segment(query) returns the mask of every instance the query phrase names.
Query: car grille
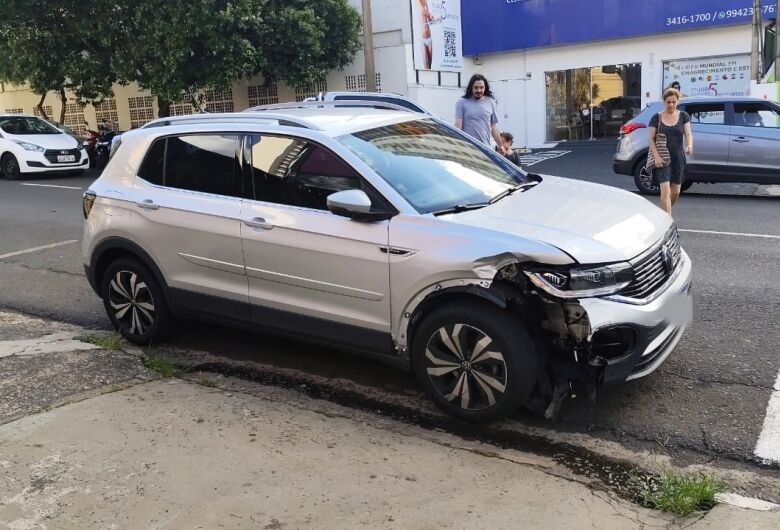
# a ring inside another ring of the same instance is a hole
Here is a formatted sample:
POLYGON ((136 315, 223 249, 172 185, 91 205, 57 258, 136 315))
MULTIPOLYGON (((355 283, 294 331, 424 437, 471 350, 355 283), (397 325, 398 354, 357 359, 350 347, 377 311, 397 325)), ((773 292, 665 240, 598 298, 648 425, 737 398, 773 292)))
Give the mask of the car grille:
POLYGON ((46 150, 44 153, 45 158, 51 163, 56 164, 72 164, 80 162, 80 153, 79 149, 72 149, 68 150, 46 150), (63 163, 58 161, 58 155, 75 155, 75 162, 67 162, 63 163))
POLYGON ((681 250, 677 230, 673 227, 667 235, 660 246, 647 254, 641 256, 632 262, 634 276, 634 280, 617 294, 621 296, 636 299, 645 299, 663 286, 681 262, 681 250))

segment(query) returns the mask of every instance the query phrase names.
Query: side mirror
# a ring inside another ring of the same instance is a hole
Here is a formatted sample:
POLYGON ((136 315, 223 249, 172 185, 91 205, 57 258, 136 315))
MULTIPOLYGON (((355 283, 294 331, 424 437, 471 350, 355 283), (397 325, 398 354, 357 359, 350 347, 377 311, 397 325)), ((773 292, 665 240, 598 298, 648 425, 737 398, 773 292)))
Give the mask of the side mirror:
POLYGON ((327 207, 332 213, 352 219, 362 221, 375 221, 386 220, 392 216, 384 212, 371 212, 371 208, 372 204, 370 199, 364 191, 357 189, 339 191, 332 194, 327 197, 327 207))

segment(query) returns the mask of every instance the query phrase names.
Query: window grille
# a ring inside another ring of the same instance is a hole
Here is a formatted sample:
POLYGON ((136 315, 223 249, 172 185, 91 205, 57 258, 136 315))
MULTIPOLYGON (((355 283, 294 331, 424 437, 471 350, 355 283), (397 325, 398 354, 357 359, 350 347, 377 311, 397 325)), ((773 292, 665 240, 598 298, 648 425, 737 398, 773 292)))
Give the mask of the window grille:
POLYGON ((179 102, 171 104, 169 112, 170 116, 174 116, 189 115, 194 113, 194 108, 190 102, 179 102))
MULTIPOLYGON (((50 119, 54 119, 52 115, 53 114, 53 110, 52 106, 48 105, 46 105, 43 107, 46 114, 50 119)), ((38 117, 42 117, 40 112, 37 106, 36 105, 33 109, 33 114, 38 117)))
POLYGON ((97 104, 93 104, 95 109, 97 125, 101 123, 105 120, 109 125, 112 130, 118 129, 118 115, 116 103, 116 99, 106 99, 97 104))
POLYGON ((86 135, 86 128, 84 124, 84 105, 77 102, 75 103, 67 103, 65 106, 65 110, 64 125, 68 126, 77 133, 81 135, 86 135))
POLYGON ((5 113, 14 114, 19 114, 23 113, 23 109, 21 108, 12 108, 8 109, 5 109, 5 113))
POLYGON ((128 99, 129 111, 131 124, 131 128, 136 128, 155 118, 153 105, 154 97, 152 96, 142 96, 140 97, 132 97, 128 99))
POLYGON ((279 103, 278 88, 276 83, 273 83, 268 86, 261 85, 253 86, 249 86, 247 89, 247 93, 250 107, 254 107, 260 105, 275 104, 279 103))
POLYGON ((205 110, 211 113, 234 112, 234 107, 232 89, 222 90, 217 90, 209 89, 204 92, 205 110))
POLYGON ((295 87, 295 101, 300 102, 310 97, 316 97, 321 92, 327 92, 327 82, 325 80, 316 82, 312 85, 303 87, 295 87))
MULTIPOLYGON (((366 78, 365 74, 358 74, 356 75, 351 75, 345 76, 346 91, 365 92, 366 90, 366 78)), ((376 91, 381 93, 381 73, 375 73, 376 87, 376 91)))

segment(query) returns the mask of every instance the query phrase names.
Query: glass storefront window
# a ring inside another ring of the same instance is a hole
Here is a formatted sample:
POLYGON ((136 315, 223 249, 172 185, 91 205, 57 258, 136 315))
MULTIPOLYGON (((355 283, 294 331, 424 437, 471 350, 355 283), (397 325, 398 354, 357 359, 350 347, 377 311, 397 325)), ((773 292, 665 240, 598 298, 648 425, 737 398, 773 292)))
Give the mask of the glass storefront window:
POLYGON ((546 140, 552 142, 614 137, 618 136, 620 127, 641 111, 641 64, 636 63, 546 72, 546 140))

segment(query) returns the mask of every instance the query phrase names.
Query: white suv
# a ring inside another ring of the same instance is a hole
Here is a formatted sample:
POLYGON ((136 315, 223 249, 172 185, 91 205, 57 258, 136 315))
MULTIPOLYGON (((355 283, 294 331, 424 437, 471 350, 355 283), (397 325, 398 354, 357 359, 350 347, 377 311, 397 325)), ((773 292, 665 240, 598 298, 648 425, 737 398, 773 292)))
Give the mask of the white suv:
POLYGON ((316 103, 259 112, 172 118, 165 125, 129 131, 103 173, 84 196, 84 256, 87 275, 117 329, 131 342, 146 343, 163 338, 173 317, 203 318, 327 344, 368 355, 414 370, 422 385, 449 412, 466 420, 485 421, 504 416, 523 405, 552 415, 571 385, 596 386, 639 378, 653 372, 673 350, 691 319, 691 261, 680 247, 673 219, 643 198, 614 188, 549 176, 528 174, 444 122, 416 112, 316 103))
POLYGON ((89 167, 88 156, 80 142, 72 136, 56 128, 41 118, 23 114, 0 114, 0 171, 5 178, 11 180, 22 178, 24 174, 37 173, 80 173, 89 167))

